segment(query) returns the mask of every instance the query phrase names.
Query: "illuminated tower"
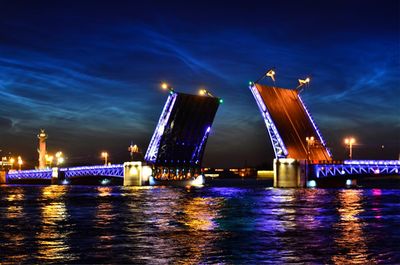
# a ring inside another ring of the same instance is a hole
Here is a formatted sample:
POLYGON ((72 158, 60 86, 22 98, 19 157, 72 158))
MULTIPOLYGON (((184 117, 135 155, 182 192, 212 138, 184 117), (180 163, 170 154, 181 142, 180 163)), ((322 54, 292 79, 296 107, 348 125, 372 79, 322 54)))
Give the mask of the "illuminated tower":
POLYGON ((48 135, 46 134, 44 129, 41 129, 39 134, 37 136, 39 140, 39 150, 38 148, 39 156, 39 169, 43 169, 46 168, 46 140, 48 137, 48 135))

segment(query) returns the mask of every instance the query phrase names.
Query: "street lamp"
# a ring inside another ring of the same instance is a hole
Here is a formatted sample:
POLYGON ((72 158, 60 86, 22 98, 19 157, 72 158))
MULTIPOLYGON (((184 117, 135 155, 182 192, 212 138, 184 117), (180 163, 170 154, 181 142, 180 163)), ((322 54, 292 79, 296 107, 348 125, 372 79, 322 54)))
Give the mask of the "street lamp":
POLYGON ((63 154, 60 150, 59 152, 57 152, 55 156, 56 156, 56 160, 57 166, 58 166, 64 163, 65 159, 64 160, 63 154))
POLYGON ((352 160, 352 147, 355 143, 356 142, 355 138, 351 137, 350 138, 346 138, 344 139, 344 143, 348 146, 349 150, 349 159, 352 160))
POLYGON ((135 144, 134 146, 133 143, 130 143, 132 144, 128 147, 128 151, 130 152, 130 157, 132 162, 133 160, 135 152, 136 154, 139 153, 139 149, 137 145, 135 144))
POLYGON ((9 160, 10 166, 11 164, 11 169, 13 169, 13 164, 14 166, 15 159, 11 157, 9 160))
POLYGON ((313 146, 315 141, 313 136, 309 137, 306 137, 307 145, 307 159, 310 160, 310 150, 311 146, 313 146))
POLYGON ((54 159, 55 158, 51 155, 46 154, 45 157, 46 161, 50 168, 52 167, 52 163, 54 159))
POLYGON ((107 165, 108 153, 106 152, 102 152, 101 155, 104 159, 104 165, 107 165))
POLYGON ((200 89, 199 92, 200 95, 202 96, 206 95, 210 97, 214 97, 208 90, 204 89, 200 89))
POLYGON ((17 162, 19 166, 19 170, 21 170, 21 167, 23 163, 21 156, 18 156, 18 160, 17 158, 18 161, 17 162))
POLYGON ((172 94, 174 93, 174 89, 168 84, 164 82, 162 83, 161 84, 161 88, 165 90, 169 90, 171 95, 172 94))

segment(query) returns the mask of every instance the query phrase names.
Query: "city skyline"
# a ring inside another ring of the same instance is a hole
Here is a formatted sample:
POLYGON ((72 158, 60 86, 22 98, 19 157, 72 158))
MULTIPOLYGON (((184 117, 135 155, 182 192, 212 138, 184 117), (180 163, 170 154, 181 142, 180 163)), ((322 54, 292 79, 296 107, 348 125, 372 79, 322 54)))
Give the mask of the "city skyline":
POLYGON ((109 151, 111 162, 118 162, 129 156, 127 149, 132 140, 145 152, 167 96, 159 86, 161 81, 166 81, 178 91, 196 94, 201 87, 225 100, 216 115, 204 156, 204 166, 228 167, 271 163, 274 155, 262 118, 247 83, 253 81, 271 67, 276 69, 276 86, 296 88, 298 78, 311 77, 311 85, 303 91, 302 97, 337 160, 346 158, 344 138, 351 136, 358 140, 353 152, 354 159, 397 159, 399 154, 399 136, 400 132, 398 95, 400 82, 398 2, 391 0, 377 7, 373 1, 341 1, 323 5, 305 1, 301 3, 248 2, 248 6, 212 3, 212 9, 206 2, 189 5, 158 3, 132 3, 120 0, 117 4, 88 2, 83 3, 3 1, 0 5, 0 106, 0 148, 5 156, 9 152, 37 161, 37 134, 42 127, 49 134, 48 150, 54 153, 61 149, 74 162, 101 161, 100 152, 109 151))

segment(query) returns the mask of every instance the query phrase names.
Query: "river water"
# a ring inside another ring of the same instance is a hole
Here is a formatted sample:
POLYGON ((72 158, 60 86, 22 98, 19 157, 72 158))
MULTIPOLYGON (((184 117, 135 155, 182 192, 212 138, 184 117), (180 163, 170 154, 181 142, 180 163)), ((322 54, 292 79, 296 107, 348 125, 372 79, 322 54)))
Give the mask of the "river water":
POLYGON ((380 189, 276 189, 260 187, 207 187, 190 189, 165 187, 79 186, 27 186, 7 185, 0 188, 0 264, 17 263, 34 264, 56 263, 201 264, 260 264, 264 263, 279 264, 296 263, 319 264, 400 264, 400 190, 380 189))

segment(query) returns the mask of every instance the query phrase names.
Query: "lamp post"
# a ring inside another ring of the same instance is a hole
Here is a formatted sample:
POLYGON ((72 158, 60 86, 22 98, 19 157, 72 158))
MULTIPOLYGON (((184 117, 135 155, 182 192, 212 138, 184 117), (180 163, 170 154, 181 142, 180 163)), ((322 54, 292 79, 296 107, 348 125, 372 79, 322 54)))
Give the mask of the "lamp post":
POLYGON ((11 171, 13 168, 13 164, 14 166, 15 159, 11 157, 9 160, 11 167, 11 171))
POLYGON ((307 145, 307 160, 310 160, 310 152, 311 146, 313 146, 315 141, 313 136, 309 137, 306 137, 307 145))
POLYGON ((169 90, 169 93, 172 94, 174 93, 174 89, 168 84, 164 82, 162 83, 161 84, 161 88, 165 90, 169 90))
POLYGON ((20 171, 23 163, 21 156, 18 156, 17 160, 19 160, 17 162, 19 166, 19 169, 20 171))
POLYGON ((55 156, 56 156, 56 160, 57 166, 58 166, 64 163, 65 159, 64 160, 63 154, 60 150, 59 152, 57 152, 55 156))
POLYGON ((101 155, 104 159, 104 165, 107 165, 108 157, 108 153, 106 152, 102 152, 101 155))
POLYGON ((210 97, 214 97, 215 96, 211 94, 208 90, 204 89, 200 89, 199 91, 199 95, 204 96, 205 96, 205 95, 210 97))
POLYGON ((352 160, 352 148, 356 141, 355 138, 351 137, 350 138, 346 138, 344 139, 344 143, 348 146, 349 150, 349 159, 352 160))
POLYGON ((54 157, 51 155, 46 154, 45 157, 46 162, 51 169, 52 166, 52 162, 53 164, 54 157))
POLYGON ((133 143, 131 143, 131 144, 128 148, 129 154, 130 152, 130 158, 132 162, 134 158, 134 154, 135 154, 139 153, 139 149, 137 145, 135 144, 134 146, 133 143))

